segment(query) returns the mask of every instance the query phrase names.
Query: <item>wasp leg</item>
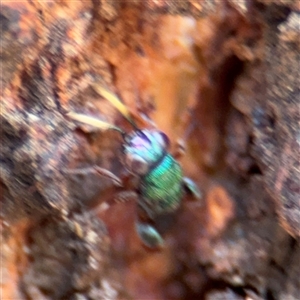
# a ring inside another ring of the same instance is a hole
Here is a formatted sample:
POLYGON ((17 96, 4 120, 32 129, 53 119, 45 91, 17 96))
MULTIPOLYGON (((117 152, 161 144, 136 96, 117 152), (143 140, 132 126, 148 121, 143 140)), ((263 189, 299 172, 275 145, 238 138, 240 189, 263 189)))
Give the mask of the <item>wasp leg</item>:
POLYGON ((116 203, 123 203, 127 202, 131 200, 136 201, 138 200, 138 196, 136 192, 134 191, 122 191, 115 196, 113 200, 116 203))
POLYGON ((163 247, 164 245, 164 240, 161 235, 157 230, 154 225, 155 219, 155 215, 148 206, 147 206, 145 201, 141 201, 141 199, 139 199, 138 206, 138 219, 137 219, 135 227, 136 227, 136 231, 140 239, 145 246, 151 249, 159 249, 163 247))
POLYGON ((183 123, 187 124, 183 127, 186 127, 184 134, 180 137, 182 138, 177 139, 175 146, 175 150, 173 155, 176 159, 180 159, 183 155, 185 155, 187 147, 186 145, 189 138, 195 127, 195 125, 194 123, 189 120, 191 120, 191 116, 185 115, 187 116, 183 116, 184 121, 183 123))
POLYGON ((99 174, 112 180, 115 185, 121 187, 123 186, 122 181, 121 179, 108 170, 100 167, 98 166, 94 166, 93 169, 99 174))
POLYGON ((154 249, 158 249, 163 247, 164 245, 164 241, 162 237, 158 232, 151 224, 147 223, 143 223, 137 220, 136 225, 136 230, 143 244, 149 248, 154 249))
POLYGON ((173 157, 177 160, 181 158, 181 157, 185 155, 186 151, 186 144, 184 140, 182 139, 178 139, 176 142, 175 147, 174 154, 173 152, 173 157))
POLYGON ((120 203, 124 203, 130 201, 136 201, 138 200, 138 196, 136 192, 134 191, 120 191, 122 192, 118 192, 112 199, 105 201, 99 205, 97 207, 94 211, 95 214, 100 214, 102 213, 111 207, 112 205, 120 203))
POLYGON ((122 181, 121 179, 108 170, 100 167, 98 166, 95 166, 91 167, 77 169, 73 169, 71 170, 69 169, 63 170, 64 173, 75 175, 84 175, 93 173, 94 174, 98 174, 102 176, 106 177, 111 180, 112 180, 113 184, 118 187, 122 187, 123 186, 122 181))
POLYGON ((202 198, 202 193, 194 181, 187 177, 184 177, 183 179, 183 183, 185 190, 189 193, 193 195, 194 199, 198 200, 202 198))
MULTIPOLYGON (((152 214, 143 208, 139 207, 138 210, 138 220, 136 220, 135 225, 136 231, 141 241, 146 247, 154 249, 160 248, 164 246, 164 241, 162 237, 152 224, 151 226, 152 214)), ((114 198, 114 202, 124 202, 135 200, 137 204, 141 205, 140 201, 139 196, 135 191, 122 191, 114 198)))

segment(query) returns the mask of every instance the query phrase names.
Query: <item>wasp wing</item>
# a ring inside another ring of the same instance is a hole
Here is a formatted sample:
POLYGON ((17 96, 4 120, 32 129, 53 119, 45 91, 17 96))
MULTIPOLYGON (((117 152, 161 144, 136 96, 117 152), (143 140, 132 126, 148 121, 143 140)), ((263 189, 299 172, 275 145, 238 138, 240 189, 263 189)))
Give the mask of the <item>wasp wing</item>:
POLYGON ((117 96, 106 89, 97 84, 93 84, 93 87, 96 92, 103 97, 109 101, 131 124, 135 127, 136 127, 136 125, 132 119, 131 116, 129 109, 123 104, 117 96))
POLYGON ((66 115, 70 118, 74 120, 88 125, 93 126, 102 130, 116 130, 122 133, 123 133, 122 129, 107 122, 100 120, 96 118, 85 115, 72 112, 68 112, 66 115))

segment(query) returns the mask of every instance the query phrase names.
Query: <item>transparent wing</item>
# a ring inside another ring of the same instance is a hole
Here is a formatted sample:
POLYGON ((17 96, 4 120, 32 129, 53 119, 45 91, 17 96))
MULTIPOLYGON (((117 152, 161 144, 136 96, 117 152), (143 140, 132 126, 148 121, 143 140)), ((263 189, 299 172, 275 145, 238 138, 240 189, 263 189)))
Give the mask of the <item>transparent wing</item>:
POLYGON ((93 87, 96 92, 100 95, 106 99, 117 109, 118 109, 121 114, 135 127, 136 127, 136 125, 132 119, 131 116, 129 109, 123 104, 117 96, 106 89, 97 84, 93 84, 93 87))
POLYGON ((85 124, 93 126, 102 130, 116 130, 122 133, 123 133, 122 129, 107 122, 99 120, 99 119, 82 114, 80 114, 72 112, 68 112, 66 115, 70 118, 76 121, 78 121, 85 124))

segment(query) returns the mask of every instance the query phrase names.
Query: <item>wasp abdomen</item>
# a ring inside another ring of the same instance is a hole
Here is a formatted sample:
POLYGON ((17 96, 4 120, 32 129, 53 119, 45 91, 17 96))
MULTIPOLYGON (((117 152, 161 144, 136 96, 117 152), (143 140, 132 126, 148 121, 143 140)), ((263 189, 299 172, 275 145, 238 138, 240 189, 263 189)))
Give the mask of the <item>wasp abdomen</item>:
POLYGON ((171 212, 177 209, 180 203, 183 191, 182 190, 182 182, 183 178, 181 166, 178 163, 171 155, 167 153, 159 164, 147 174, 144 177, 141 182, 141 187, 140 191, 141 195, 141 206, 144 207, 146 206, 148 211, 154 216, 163 213, 171 212))

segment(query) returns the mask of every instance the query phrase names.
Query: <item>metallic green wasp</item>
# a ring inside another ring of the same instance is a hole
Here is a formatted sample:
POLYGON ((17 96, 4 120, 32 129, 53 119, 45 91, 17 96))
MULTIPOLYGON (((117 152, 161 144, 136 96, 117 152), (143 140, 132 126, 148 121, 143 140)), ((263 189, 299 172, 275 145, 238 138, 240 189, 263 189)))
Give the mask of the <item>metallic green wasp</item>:
MULTIPOLYGON (((156 129, 146 129, 140 130, 135 123, 128 109, 118 98, 118 97, 100 86, 94 85, 95 91, 105 98, 116 108, 117 108, 133 127, 132 133, 126 133, 120 128, 100 120, 85 115, 72 112, 68 113, 68 117, 74 120, 90 125, 94 126, 102 130, 116 130, 121 133, 124 139, 123 148, 125 168, 139 180, 135 192, 139 211, 136 223, 136 230, 140 238, 145 245, 150 248, 158 248, 163 246, 164 241, 161 235, 151 223, 156 218, 174 212, 179 208, 181 200, 185 191, 188 191, 193 194, 196 199, 201 197, 200 192, 193 181, 183 176, 182 168, 177 161, 168 151, 170 144, 169 138, 162 132, 156 129)), ((115 182, 120 180, 115 175, 106 170, 98 168, 102 174, 108 175, 115 182)))

